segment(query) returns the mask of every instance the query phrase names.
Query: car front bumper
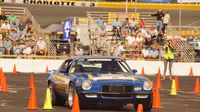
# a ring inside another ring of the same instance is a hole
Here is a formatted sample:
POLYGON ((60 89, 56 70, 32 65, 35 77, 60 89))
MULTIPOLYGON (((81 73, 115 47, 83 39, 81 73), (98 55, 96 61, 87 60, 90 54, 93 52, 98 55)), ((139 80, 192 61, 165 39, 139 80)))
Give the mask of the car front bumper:
POLYGON ((120 93, 122 94, 110 93, 103 93, 99 92, 97 93, 93 93, 81 92, 83 93, 79 93, 79 98, 81 102, 91 104, 107 104, 105 105, 114 104, 120 104, 137 103, 142 103, 146 102, 147 104, 147 102, 151 103, 153 99, 153 97, 152 92, 144 92, 130 93, 126 94, 120 93))

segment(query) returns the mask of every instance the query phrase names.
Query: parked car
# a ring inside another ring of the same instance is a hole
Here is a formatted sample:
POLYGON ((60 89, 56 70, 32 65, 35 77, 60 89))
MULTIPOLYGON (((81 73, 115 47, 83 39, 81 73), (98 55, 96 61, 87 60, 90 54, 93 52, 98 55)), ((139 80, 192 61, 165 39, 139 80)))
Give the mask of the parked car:
POLYGON ((79 56, 81 57, 76 57, 65 60, 61 66, 56 70, 49 71, 48 78, 48 85, 51 89, 52 93, 52 103, 56 105, 62 105, 66 103, 68 104, 69 108, 71 108, 73 104, 73 100, 76 93, 79 99, 80 105, 82 107, 88 105, 113 105, 122 106, 130 103, 134 104, 134 106, 137 110, 138 104, 142 104, 145 111, 151 110, 152 106, 152 98, 153 100, 152 91, 152 85, 149 79, 140 75, 136 75, 137 70, 131 70, 130 68, 124 60, 116 57, 106 56, 79 56))

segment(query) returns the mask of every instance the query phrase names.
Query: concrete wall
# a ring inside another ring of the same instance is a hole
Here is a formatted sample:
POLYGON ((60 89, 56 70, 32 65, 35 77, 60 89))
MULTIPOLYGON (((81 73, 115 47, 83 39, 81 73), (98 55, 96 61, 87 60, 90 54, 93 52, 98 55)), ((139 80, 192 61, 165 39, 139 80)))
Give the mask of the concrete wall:
MULTIPOLYGON (((28 73, 30 72, 41 73, 45 73, 46 71, 46 66, 48 66, 49 70, 56 69, 59 67, 64 60, 43 60, 37 59, 39 60, 25 59, 0 59, 0 67, 2 67, 4 72, 12 72, 13 70, 14 64, 16 64, 16 67, 17 71, 22 72, 28 73)), ((163 62, 161 61, 138 61, 128 60, 127 62, 132 69, 134 69, 133 68, 138 70, 138 74, 140 74, 142 70, 142 67, 144 67, 145 74, 152 75, 156 74, 158 70, 158 69, 160 66, 161 74, 163 74, 163 62)), ((192 67, 194 76, 200 76, 200 63, 174 63, 173 66, 173 75, 186 76, 188 76, 190 72, 190 68, 192 67)), ((168 75, 168 70, 167 73, 168 75)))

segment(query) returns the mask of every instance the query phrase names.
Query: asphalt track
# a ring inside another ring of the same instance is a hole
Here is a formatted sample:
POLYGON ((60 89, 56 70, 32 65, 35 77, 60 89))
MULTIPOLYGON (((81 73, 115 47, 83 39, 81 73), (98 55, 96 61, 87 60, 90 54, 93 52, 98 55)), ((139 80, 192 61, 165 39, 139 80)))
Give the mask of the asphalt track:
MULTIPOLYGON (((193 92, 196 77, 179 77, 179 82, 180 88, 181 90, 179 91, 177 96, 170 96, 170 92, 169 92, 171 85, 171 81, 169 80, 165 80, 161 82, 162 84, 162 88, 160 92, 162 109, 154 109, 150 112, 199 112, 200 110, 199 103, 200 105, 200 94, 196 95, 193 92)), ((5 73, 7 79, 8 87, 9 92, 5 93, 0 93, 0 112, 16 112, 31 111, 26 109, 28 105, 30 95, 29 82, 30 78, 30 74, 25 74, 19 73, 17 74, 5 73)), ((36 88, 37 103, 39 108, 38 112, 46 111, 42 109, 44 102, 45 95, 47 85, 46 82, 46 75, 44 74, 35 74, 34 76, 36 88)), ((130 104, 129 104, 121 108, 117 107, 93 107, 81 110, 81 112, 131 112, 135 112, 132 105, 130 104)), ((71 112, 71 110, 69 110, 67 106, 54 106, 54 110, 49 111, 52 112, 71 112)), ((155 80, 155 76, 148 76, 151 80, 155 80)))
MULTIPOLYGON (((125 12, 125 9, 118 9, 102 8, 86 7, 82 7, 64 6, 55 6, 37 5, 20 4, 6 3, 0 3, 0 6, 12 6, 23 7, 27 7, 31 12, 41 26, 41 27, 45 28, 49 25, 53 23, 60 23, 60 22, 65 20, 66 17, 86 17, 86 12, 89 11, 98 11, 105 12, 103 11, 109 12, 107 11, 114 12, 125 12)), ((182 26, 184 26, 192 23, 196 21, 200 20, 200 11, 189 11, 183 10, 182 13, 182 26)), ((179 25, 179 11, 177 10, 166 10, 170 12, 171 16, 171 21, 172 25, 177 26, 179 25)), ((139 12, 155 12, 158 10, 152 10, 138 9, 139 12)), ((130 12, 134 12, 136 10, 132 9, 127 10, 130 12)), ((165 9, 164 11, 166 11, 165 9)))

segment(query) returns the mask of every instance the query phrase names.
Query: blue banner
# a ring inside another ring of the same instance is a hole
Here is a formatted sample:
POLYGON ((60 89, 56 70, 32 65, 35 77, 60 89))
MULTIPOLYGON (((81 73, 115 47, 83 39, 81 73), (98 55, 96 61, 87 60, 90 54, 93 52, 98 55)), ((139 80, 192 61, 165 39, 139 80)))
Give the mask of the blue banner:
POLYGON ((72 20, 66 20, 64 23, 64 33, 63 40, 68 40, 68 42, 71 42, 71 30, 72 24, 72 20))
POLYGON ((166 3, 170 2, 174 2, 174 0, 144 0, 144 2, 164 2, 166 3))

